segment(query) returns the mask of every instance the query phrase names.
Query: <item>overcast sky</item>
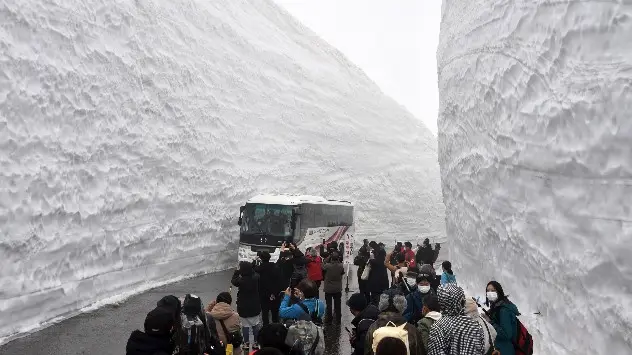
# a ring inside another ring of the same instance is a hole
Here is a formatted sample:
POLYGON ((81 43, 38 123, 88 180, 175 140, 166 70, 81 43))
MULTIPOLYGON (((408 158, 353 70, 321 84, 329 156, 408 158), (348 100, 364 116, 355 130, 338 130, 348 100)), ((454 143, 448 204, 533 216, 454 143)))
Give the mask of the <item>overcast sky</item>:
POLYGON ((441 4, 441 0, 273 0, 285 8, 300 21, 342 52, 368 74, 382 89, 386 93, 404 106, 413 114, 424 122, 433 133, 437 132, 438 91, 437 86, 436 51, 438 41, 441 4))

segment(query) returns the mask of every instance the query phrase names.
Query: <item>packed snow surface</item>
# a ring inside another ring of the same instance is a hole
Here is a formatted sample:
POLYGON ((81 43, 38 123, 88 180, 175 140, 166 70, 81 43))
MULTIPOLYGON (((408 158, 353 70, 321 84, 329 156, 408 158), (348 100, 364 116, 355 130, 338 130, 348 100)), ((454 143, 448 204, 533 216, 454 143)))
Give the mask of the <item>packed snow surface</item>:
POLYGON ((536 351, 540 354, 632 354, 632 157, 632 1, 450 0, 443 2, 440 43, 437 55, 440 93, 439 154, 447 227, 459 282, 481 294, 490 279, 498 280, 523 314, 522 318, 536 337, 536 351))
POLYGON ((2 341, 57 318, 183 276, 226 268, 237 262, 237 218, 240 205, 257 193, 304 193, 351 200, 356 204, 357 237, 392 239, 420 235, 445 239, 445 224, 435 139, 423 124, 388 97, 351 62, 268 0, 159 1, 35 0, 5 0, 0 5, 0 337, 2 341))

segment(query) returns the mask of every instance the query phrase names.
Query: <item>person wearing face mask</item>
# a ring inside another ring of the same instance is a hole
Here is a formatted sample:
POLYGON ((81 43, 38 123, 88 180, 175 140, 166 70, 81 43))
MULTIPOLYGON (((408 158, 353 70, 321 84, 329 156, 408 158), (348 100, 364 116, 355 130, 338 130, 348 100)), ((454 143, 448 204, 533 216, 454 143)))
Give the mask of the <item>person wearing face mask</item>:
POLYGON ((415 283, 412 290, 406 297, 407 303, 407 307, 403 314, 404 318, 411 324, 416 325, 422 317, 423 299, 426 295, 435 293, 430 287, 431 275, 425 274, 418 274, 415 279, 415 283))
POLYGON ((491 281, 487 284, 486 291, 486 305, 491 308, 486 313, 497 334, 495 344, 496 349, 503 355, 515 355, 515 351, 512 340, 517 338, 517 318, 520 314, 516 305, 510 302, 501 285, 495 281, 491 281))

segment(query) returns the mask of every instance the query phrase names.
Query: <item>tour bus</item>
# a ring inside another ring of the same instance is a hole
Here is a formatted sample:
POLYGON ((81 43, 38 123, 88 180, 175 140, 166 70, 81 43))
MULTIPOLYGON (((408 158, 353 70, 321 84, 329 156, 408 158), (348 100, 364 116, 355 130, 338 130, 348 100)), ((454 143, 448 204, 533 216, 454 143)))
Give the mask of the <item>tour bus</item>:
POLYGON ((276 261, 283 243, 287 241, 293 241, 303 253, 309 247, 318 247, 323 243, 323 239, 328 243, 335 241, 345 243, 345 252, 343 257, 347 263, 352 258, 354 226, 354 207, 352 203, 347 201, 330 200, 316 196, 282 194, 284 195, 258 195, 247 201, 245 205, 240 207, 240 214, 238 222, 240 229, 239 260, 253 260, 259 251, 268 251, 272 256, 272 261, 276 261))

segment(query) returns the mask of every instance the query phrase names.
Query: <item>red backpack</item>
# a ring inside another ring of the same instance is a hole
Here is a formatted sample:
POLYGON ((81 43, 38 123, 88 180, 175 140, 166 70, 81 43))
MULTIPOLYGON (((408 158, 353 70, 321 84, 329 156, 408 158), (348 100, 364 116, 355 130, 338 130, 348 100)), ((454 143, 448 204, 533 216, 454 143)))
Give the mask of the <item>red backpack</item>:
POLYGON ((516 339, 513 343, 516 355, 533 355, 533 339, 529 332, 519 319, 516 318, 517 322, 517 333, 516 339))

